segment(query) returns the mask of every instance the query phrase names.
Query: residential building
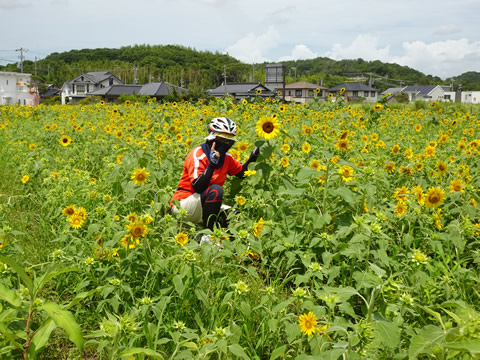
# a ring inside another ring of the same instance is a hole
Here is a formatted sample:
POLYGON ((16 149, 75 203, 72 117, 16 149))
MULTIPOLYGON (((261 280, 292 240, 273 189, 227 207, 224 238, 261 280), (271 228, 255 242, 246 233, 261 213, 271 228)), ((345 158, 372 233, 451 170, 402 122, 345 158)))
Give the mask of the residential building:
MULTIPOLYGON (((316 98, 325 99, 328 95, 328 88, 315 84, 308 82, 295 82, 285 86, 285 101, 289 102, 292 101, 303 104, 313 101, 316 98)), ((283 89, 276 89, 280 91, 283 91, 283 89)))
POLYGON ((439 85, 415 85, 411 86, 407 86, 402 89, 403 92, 406 92, 409 96, 409 102, 415 102, 416 100, 435 101, 442 101, 446 100, 445 97, 445 92, 449 91, 449 87, 443 87, 439 85))
POLYGON ((37 88, 32 86, 31 78, 31 74, 11 72, 0 72, 0 105, 28 105, 33 106, 39 104, 39 97, 37 88))
POLYGON ((158 99, 175 93, 179 95, 189 93, 186 89, 164 82, 152 82, 142 85, 128 85, 130 84, 113 85, 90 92, 86 95, 91 96, 98 96, 107 102, 117 102, 120 95, 143 95, 157 98, 158 99))
POLYGON ((90 72, 80 75, 68 82, 64 83, 61 90, 62 104, 65 104, 67 101, 71 103, 78 103, 82 99, 86 98, 88 93, 110 86, 114 85, 125 84, 120 79, 111 73, 106 71, 100 72, 90 72))
POLYGON ((327 90, 335 97, 342 95, 340 90, 345 89, 343 94, 345 101, 349 101, 363 99, 367 102, 376 102, 379 94, 379 90, 368 85, 361 83, 352 82, 350 83, 345 83, 334 87, 327 90))
POLYGON ((257 97, 274 97, 275 93, 271 90, 260 83, 252 83, 248 82, 246 83, 233 83, 225 85, 223 84, 213 89, 208 89, 207 92, 209 95, 217 97, 222 97, 226 95, 230 95, 238 100, 243 99, 247 99, 257 97))
POLYGON ((480 102, 480 91, 462 91, 461 96, 461 101, 462 103, 471 104, 479 104, 480 102))

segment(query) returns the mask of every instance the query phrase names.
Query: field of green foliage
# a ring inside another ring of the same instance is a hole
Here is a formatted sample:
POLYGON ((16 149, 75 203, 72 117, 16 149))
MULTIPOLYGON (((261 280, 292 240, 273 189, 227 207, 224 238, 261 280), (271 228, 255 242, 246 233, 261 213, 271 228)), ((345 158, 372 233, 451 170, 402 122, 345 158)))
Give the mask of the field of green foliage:
POLYGON ((96 104, 72 106, 0 106, 0 359, 447 359, 468 359, 480 356, 480 180, 479 176, 480 108, 432 102, 423 107, 389 105, 383 98, 376 104, 351 105, 338 101, 305 105, 283 104, 272 99, 237 102, 227 99, 205 102, 96 104), (215 229, 210 236, 224 248, 209 244, 197 245, 196 236, 209 231, 170 214, 169 201, 177 186, 187 151, 203 142, 210 118, 228 115, 239 127, 238 141, 231 154, 243 163, 257 144, 262 152, 245 179, 226 180, 224 201, 240 211, 231 217, 229 229, 215 229))

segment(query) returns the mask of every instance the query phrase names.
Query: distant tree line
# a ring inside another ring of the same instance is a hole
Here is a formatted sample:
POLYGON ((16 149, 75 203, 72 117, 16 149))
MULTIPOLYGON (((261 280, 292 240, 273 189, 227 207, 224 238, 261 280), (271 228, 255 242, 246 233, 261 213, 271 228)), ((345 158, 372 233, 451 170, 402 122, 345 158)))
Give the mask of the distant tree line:
MULTIPOLYGON (((54 84, 59 87, 80 74, 92 71, 110 71, 126 83, 133 84, 136 78, 137 83, 142 84, 152 81, 163 81, 186 88, 193 92, 203 92, 208 88, 220 86, 226 79, 227 83, 252 81, 265 83, 265 64, 245 64, 227 54, 205 51, 198 51, 193 48, 176 45, 135 45, 113 49, 105 48, 74 50, 60 53, 54 52, 36 63, 32 61, 23 61, 24 72, 36 75, 40 82, 54 84)), ((450 84, 450 80, 443 81, 438 77, 427 75, 406 66, 375 61, 365 61, 361 59, 336 61, 331 59, 321 57, 308 60, 285 61, 287 84, 296 81, 307 81, 328 87, 332 87, 350 79, 361 76, 380 90, 414 84, 450 84)), ((468 72, 456 77, 455 84, 462 83, 462 90, 480 90, 480 73, 468 72)), ((16 64, 0 65, 0 71, 18 71, 16 64)))

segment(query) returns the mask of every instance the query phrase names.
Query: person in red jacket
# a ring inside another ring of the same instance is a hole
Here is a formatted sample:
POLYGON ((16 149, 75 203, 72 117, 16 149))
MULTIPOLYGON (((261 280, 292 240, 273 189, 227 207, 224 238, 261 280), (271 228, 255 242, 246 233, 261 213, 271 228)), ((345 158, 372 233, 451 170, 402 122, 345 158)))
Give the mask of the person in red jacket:
POLYGON ((208 127, 209 134, 206 138, 204 143, 190 151, 184 162, 183 172, 176 191, 170 201, 171 210, 175 214, 179 214, 179 210, 172 201, 178 200, 181 208, 186 210, 187 214, 184 220, 196 223, 203 223, 204 227, 213 230, 215 224, 221 224, 221 210, 223 198, 223 185, 228 175, 242 178, 250 163, 256 161, 260 150, 255 146, 249 158, 243 165, 227 151, 236 143, 237 128, 235 122, 226 117, 218 117, 211 120, 208 127))

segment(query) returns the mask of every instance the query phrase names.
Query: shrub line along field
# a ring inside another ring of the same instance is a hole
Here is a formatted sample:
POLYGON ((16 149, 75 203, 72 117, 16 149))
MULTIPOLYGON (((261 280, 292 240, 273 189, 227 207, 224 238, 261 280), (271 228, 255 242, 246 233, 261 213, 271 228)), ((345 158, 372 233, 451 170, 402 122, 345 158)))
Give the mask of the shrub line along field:
POLYGON ((383 97, 376 105, 349 105, 340 97, 335 101, 302 105, 280 103, 273 99, 234 102, 230 97, 207 102, 136 103, 30 107, 0 106, 0 175, 0 357, 11 359, 192 359, 415 359, 469 359, 480 354, 479 272, 480 252, 479 170, 480 122, 478 108, 434 102, 413 106, 389 105, 383 97), (188 151, 205 140, 209 119, 224 115, 234 120, 239 128, 238 141, 229 153, 243 163, 255 145, 261 148, 258 160, 250 165, 245 179, 232 178, 226 182, 224 202, 240 211, 231 216, 228 229, 218 228, 211 232, 171 214, 168 204, 182 173, 183 161, 188 151), (224 249, 194 241, 199 233, 207 234, 224 249))

